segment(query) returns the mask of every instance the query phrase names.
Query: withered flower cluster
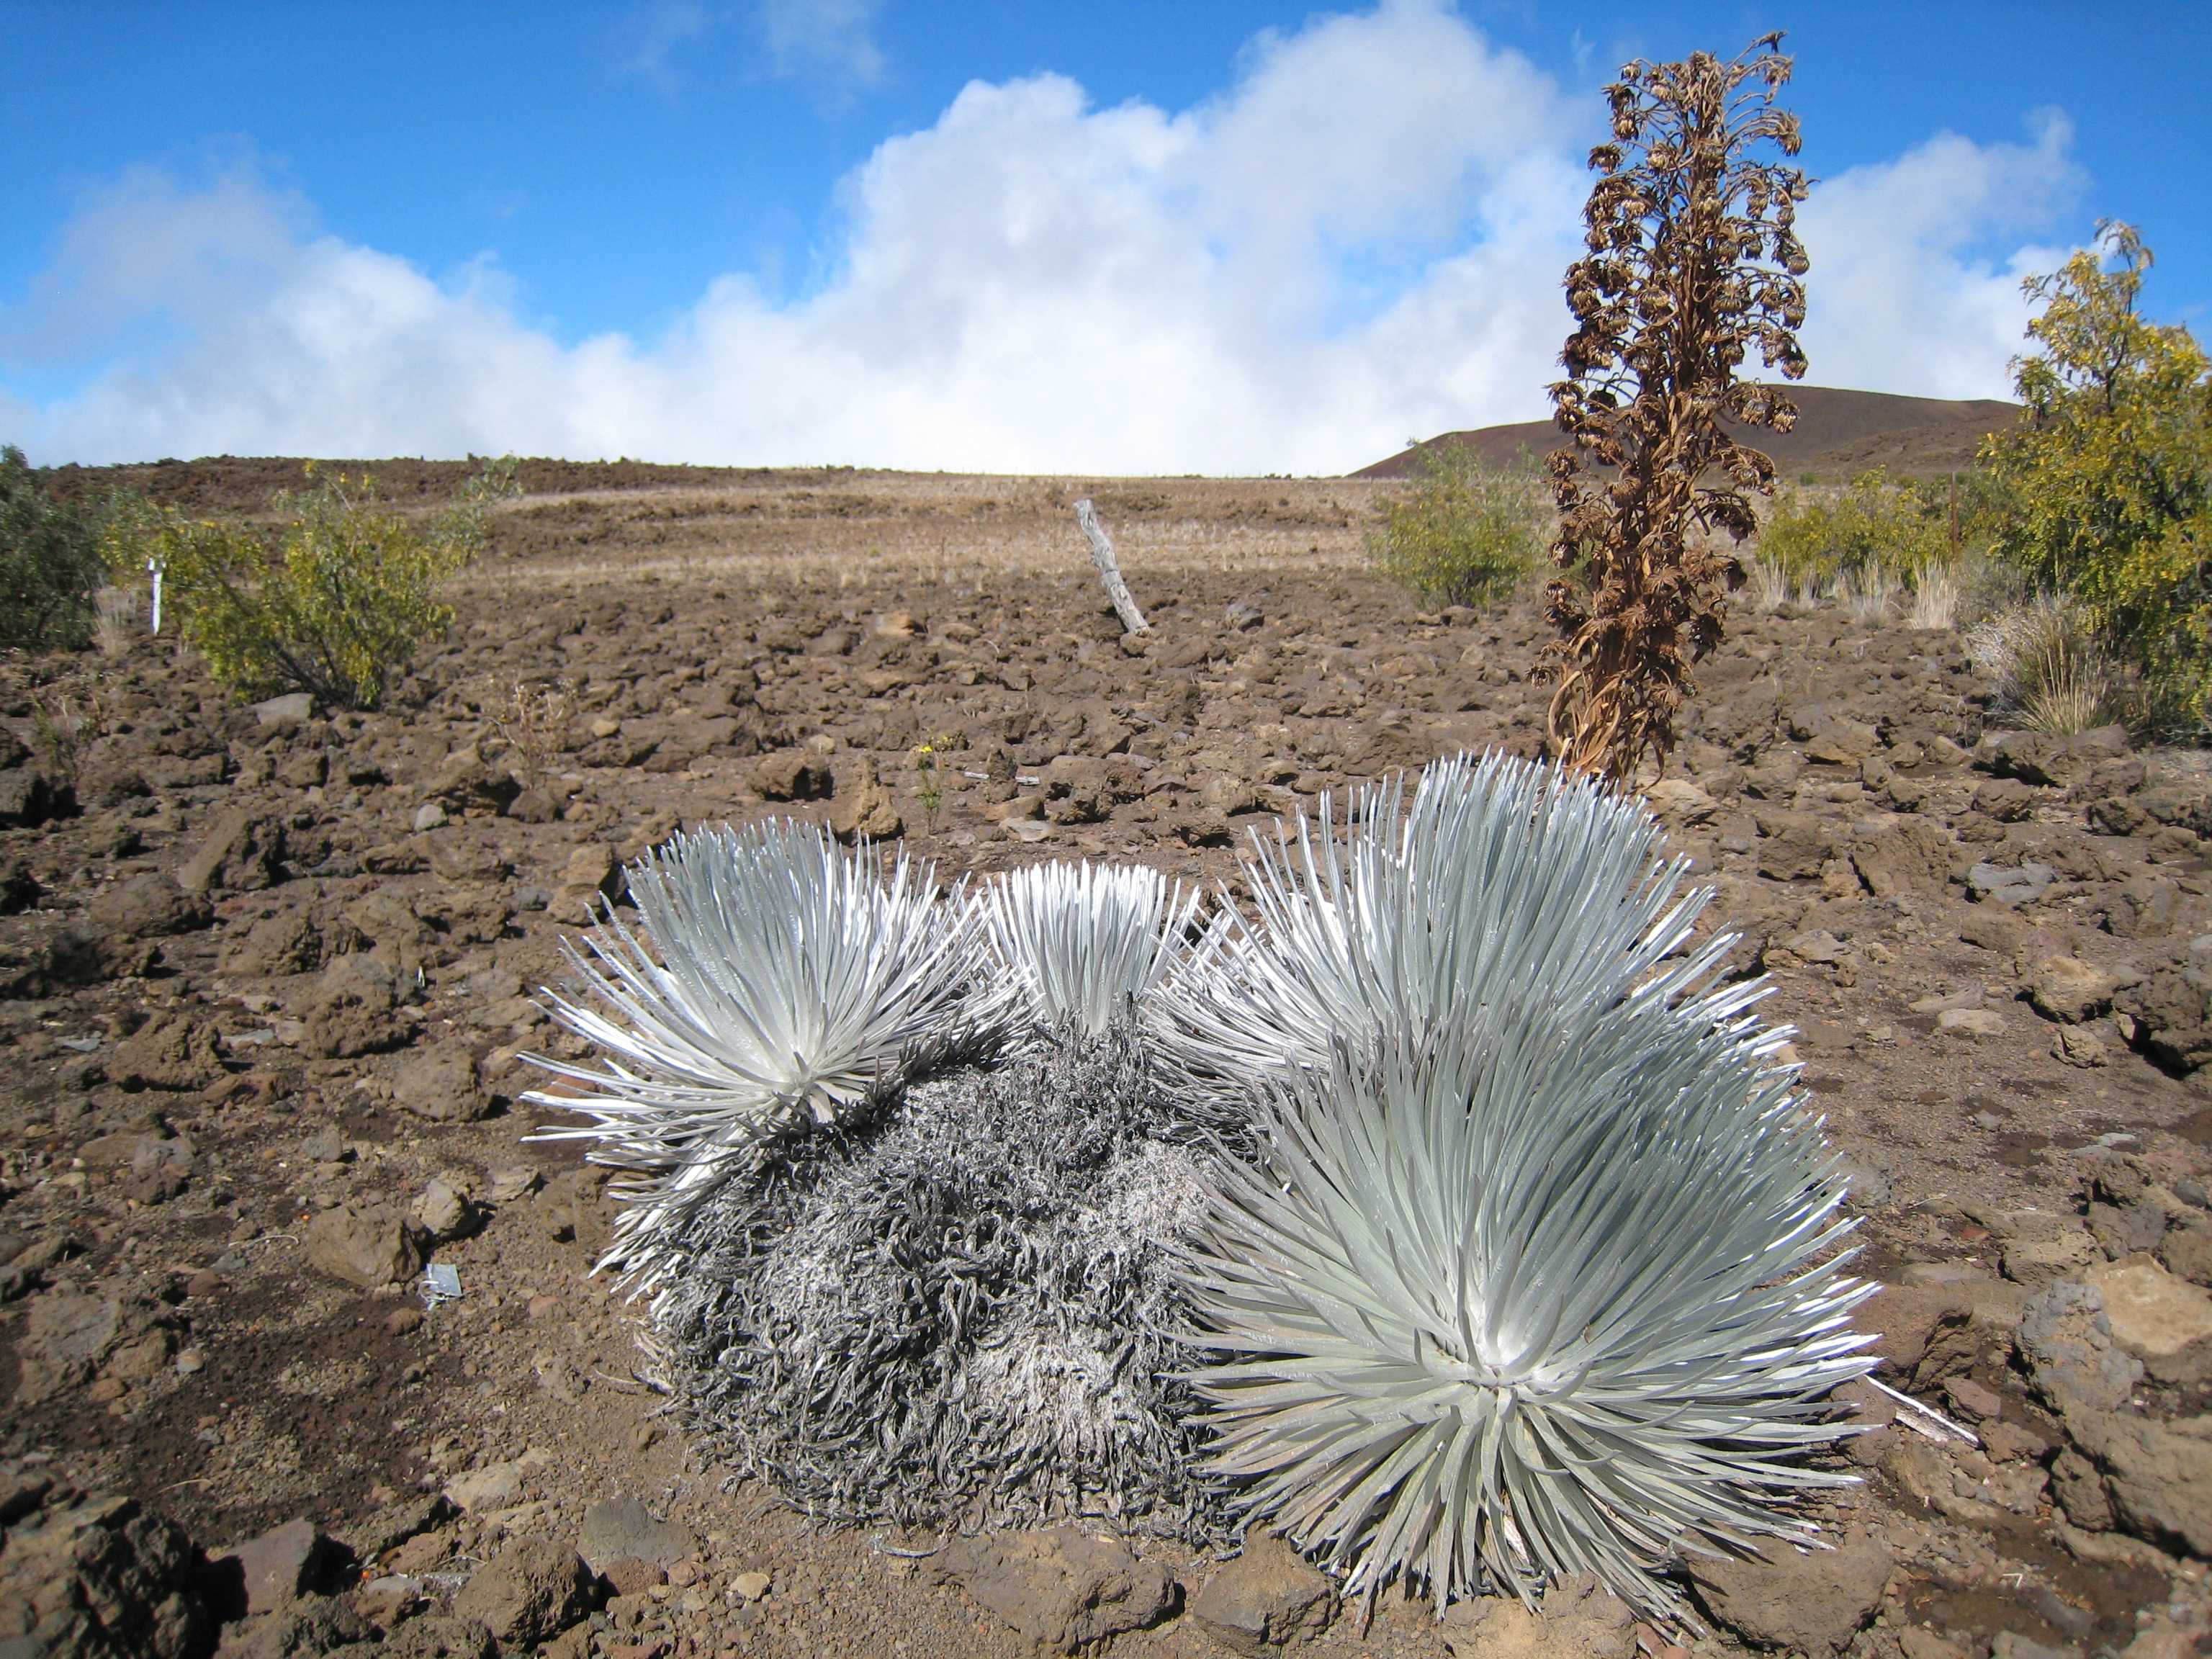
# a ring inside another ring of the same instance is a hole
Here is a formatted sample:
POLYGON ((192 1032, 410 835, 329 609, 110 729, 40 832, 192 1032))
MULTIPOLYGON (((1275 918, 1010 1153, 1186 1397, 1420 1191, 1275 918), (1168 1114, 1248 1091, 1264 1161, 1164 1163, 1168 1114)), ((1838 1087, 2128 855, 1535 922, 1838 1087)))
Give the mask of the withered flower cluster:
POLYGON ((1804 320, 1806 254, 1793 229, 1796 208, 1809 188, 1802 171, 1761 158, 1767 147, 1792 157, 1801 147, 1797 119, 1773 102, 1792 67, 1771 33, 1730 63, 1700 52, 1677 64, 1632 63, 1608 89, 1614 141, 1592 149, 1589 165, 1601 174, 1585 206, 1588 256, 1571 266, 1565 283, 1577 325, 1562 354, 1568 378, 1552 387, 1557 422, 1571 442, 1549 459, 1561 520, 1553 558, 1567 573, 1547 586, 1547 609, 1561 638, 1545 650, 1542 672, 1556 682, 1549 721, 1556 751, 1567 764, 1625 781, 1650 758, 1663 769, 1679 708, 1694 689, 1690 670, 1720 639, 1725 594, 1743 579, 1732 547, 1756 526, 1746 492, 1771 493, 1774 467, 1767 455, 1734 441, 1724 423, 1789 431, 1796 410, 1774 386, 1736 380, 1749 354, 1789 380, 1802 378, 1806 362, 1794 334, 1804 320))

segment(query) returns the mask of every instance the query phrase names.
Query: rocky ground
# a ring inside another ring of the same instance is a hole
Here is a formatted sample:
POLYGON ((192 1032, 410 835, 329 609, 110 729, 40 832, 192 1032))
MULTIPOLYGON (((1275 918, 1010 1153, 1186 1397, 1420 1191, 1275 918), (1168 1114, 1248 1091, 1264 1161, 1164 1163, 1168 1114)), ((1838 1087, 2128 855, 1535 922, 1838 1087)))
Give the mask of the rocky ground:
MULTIPOLYGON (((164 638, 109 657, 0 661, 0 1379, 13 1392, 0 1447, 0 1653, 558 1655, 1202 1653, 1291 1650, 1397 1656, 1768 1650, 1874 1659, 2203 1650, 2212 1551, 2212 782, 2200 753, 2133 750, 2117 730, 2061 742, 2008 730, 1953 636, 1819 612, 1735 618, 1656 805, 1740 933, 1851 1170, 1887 1383, 1930 1410, 1863 1389, 1862 1486, 1831 1516, 1835 1552, 1697 1570, 1701 1632, 1652 1631, 1602 1597, 1560 1596, 1540 1626, 1511 1607, 1337 1606, 1321 1576, 1271 1542, 1222 1562, 1091 1527, 969 1540, 823 1531, 690 1452, 669 1403, 639 1377, 634 1315, 588 1273, 609 1224, 601 1179, 568 1142, 532 1141, 526 1052, 562 1045, 530 994, 562 977, 561 942, 629 860, 679 825, 794 811, 908 843, 963 872, 1062 852, 1147 860, 1182 878, 1232 878, 1243 830, 1332 788, 1471 744, 1535 750, 1543 702, 1524 677, 1544 633, 1534 607, 1427 615, 1360 568, 1373 486, 1347 482, 1167 481, 1090 486, 1156 631, 1127 639, 1103 605, 1068 514, 1079 481, 535 468, 459 596, 460 621, 374 715, 228 702, 164 638), (424 1262, 454 1269, 459 1297, 423 1306, 424 1262)), ((197 509, 252 507, 288 468, 234 461, 144 470, 141 482, 197 509)), ((416 463, 401 485, 429 495, 450 481, 416 463)))

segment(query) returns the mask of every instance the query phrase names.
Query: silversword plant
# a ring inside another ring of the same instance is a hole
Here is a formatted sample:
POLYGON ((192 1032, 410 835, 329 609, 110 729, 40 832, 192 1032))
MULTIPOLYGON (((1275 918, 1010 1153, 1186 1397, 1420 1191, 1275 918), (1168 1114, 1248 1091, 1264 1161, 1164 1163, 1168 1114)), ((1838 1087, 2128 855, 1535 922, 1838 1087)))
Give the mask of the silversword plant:
POLYGON ((1494 756, 1446 761, 1255 842, 1252 915, 1225 915, 1189 946, 1194 902, 1156 872, 1059 864, 1015 873, 978 898, 939 895, 928 867, 840 848, 793 823, 682 836, 631 870, 645 939, 612 914, 571 957, 584 989, 551 1006, 604 1059, 541 1061, 581 1093, 529 1097, 587 1116, 593 1158, 631 1174, 615 1261, 648 1291, 663 1369, 716 1445, 819 1516, 951 1525, 1119 1514, 1200 1540, 1263 1520, 1370 1592, 1402 1577, 1448 1601, 1589 1573, 1655 1617, 1680 1612, 1668 1576, 1686 1553, 1812 1534, 1796 1499, 1845 1479, 1802 1457, 1840 1434, 1825 1397, 1869 1366, 1849 1315, 1867 1291, 1844 1277, 1838 1168, 1752 1007, 1762 989, 1718 977, 1729 939, 1697 935, 1704 905, 1646 811, 1590 777, 1494 756))
POLYGON ((542 1057, 536 1061, 578 1092, 532 1092, 526 1100, 588 1116, 589 1124, 545 1131, 550 1137, 592 1139, 592 1159, 629 1172, 615 1256, 643 1288, 654 1280, 664 1236, 697 1200, 793 1129, 835 1124, 895 1087, 924 1057, 961 1044, 972 1030, 965 1012, 980 940, 980 916, 963 893, 940 894, 931 865, 840 848, 818 826, 773 820, 742 830, 681 834, 630 868, 628 880, 652 950, 610 908, 598 930, 564 948, 583 989, 575 996, 546 994, 554 1017, 605 1054, 599 1065, 542 1057))

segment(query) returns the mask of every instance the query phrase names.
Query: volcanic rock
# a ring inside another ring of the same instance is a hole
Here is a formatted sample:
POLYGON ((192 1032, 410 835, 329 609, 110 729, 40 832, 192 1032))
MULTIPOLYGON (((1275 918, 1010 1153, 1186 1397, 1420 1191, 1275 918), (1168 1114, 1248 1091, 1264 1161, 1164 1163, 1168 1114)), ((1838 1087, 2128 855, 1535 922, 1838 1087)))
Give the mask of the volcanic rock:
POLYGON ((1281 1538, 1269 1533, 1249 1536, 1243 1554, 1218 1571, 1190 1602, 1189 1613, 1212 1637, 1237 1653, 1251 1656, 1325 1631, 1334 1610, 1334 1591, 1328 1578, 1281 1538))
POLYGON ((939 1574, 957 1580, 971 1598, 1044 1650, 1073 1656, 1121 1632, 1148 1627, 1166 1616, 1176 1605, 1178 1587, 1161 1567, 1133 1556, 1122 1545, 1074 1526, 955 1540, 936 1561, 939 1574))
POLYGON ((502 1645, 523 1649, 547 1640, 587 1616, 594 1602, 592 1576, 574 1550, 544 1537, 525 1537, 508 1545, 497 1557, 471 1577, 453 1600, 453 1616, 483 1624, 502 1645))

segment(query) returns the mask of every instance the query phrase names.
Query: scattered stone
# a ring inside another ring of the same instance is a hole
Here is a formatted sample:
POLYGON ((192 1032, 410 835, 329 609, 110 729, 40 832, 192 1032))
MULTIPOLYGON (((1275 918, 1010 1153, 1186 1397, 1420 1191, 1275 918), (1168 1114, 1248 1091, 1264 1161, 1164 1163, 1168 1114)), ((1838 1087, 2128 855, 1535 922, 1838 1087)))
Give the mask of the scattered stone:
POLYGON ((2112 1050, 2094 1030, 2084 1026, 2062 1026, 2054 1034, 2052 1053, 2067 1065, 2085 1068, 2103 1066, 2111 1063, 2112 1050))
POLYGON ((88 920, 100 938, 132 939, 174 936, 207 927, 214 920, 214 910, 204 896, 186 891, 166 875, 148 872, 101 891, 87 908, 88 920))
POLYGON ((482 1624, 502 1646, 522 1648, 548 1640, 589 1615, 594 1602, 592 1574, 574 1550, 545 1537, 525 1537, 510 1544, 486 1566, 476 1572, 453 1599, 453 1616, 482 1624))
POLYGON ((596 911, 602 902, 617 902, 626 890, 626 878, 615 849, 601 842, 587 842, 574 848, 565 864, 558 883, 555 908, 566 915, 581 908, 596 911))
POLYGON ((89 1380, 97 1367, 117 1346, 124 1332, 121 1304, 110 1298, 55 1291, 32 1300, 18 1345, 19 1370, 15 1399, 21 1407, 38 1405, 89 1380))
POLYGON ((1820 764, 1856 766, 1874 753, 1879 744, 1879 735, 1874 726, 1855 720, 1836 716, 1821 720, 1802 742, 1802 750, 1808 760, 1820 764))
POLYGON ((2100 1469, 2118 1524, 2131 1534, 2161 1547, 2203 1557, 2212 1554, 2212 1416, 2198 1416, 2162 1424, 2110 1411, 2069 1411, 2065 1425, 2076 1445, 2100 1469))
POLYGON ((2160 1258, 2170 1272, 2197 1286, 2212 1287, 2212 1224, 2199 1216, 2176 1225, 2166 1235, 2160 1245, 2160 1258))
POLYGON ((1759 1647, 1789 1650, 1816 1658, 1842 1652, 1879 1610, 1892 1575, 1891 1553, 1885 1542, 1862 1534, 1848 1534, 1833 1551, 1796 1553, 1777 1547, 1780 1559, 1695 1560, 1691 1571, 1698 1595, 1717 1620, 1759 1647))
POLYGON ((2006 1225, 2001 1230, 2002 1272, 2007 1279, 2031 1287, 2041 1287, 2075 1273, 2100 1255, 2095 1238, 2086 1227, 2070 1218, 2035 1212, 2023 1212, 2005 1218, 2006 1225))
POLYGON ((1121 1543, 1072 1527, 957 1540, 937 1559, 941 1575, 957 1580, 971 1598, 1043 1650, 1072 1656, 1126 1631, 1149 1627, 1166 1616, 1175 1606, 1178 1587, 1164 1571, 1131 1554, 1121 1543))
POLYGON ((752 787, 766 799, 777 802, 830 799, 836 785, 831 769, 817 757, 804 751, 788 750, 763 756, 754 763, 748 775, 752 787))
POLYGON ((281 880, 285 842, 282 823, 245 806, 225 811, 192 855, 178 869, 177 884, 188 893, 204 894, 212 890, 251 891, 266 888, 281 880))
MULTIPOLYGON (((415 1618, 389 1632, 378 1652, 379 1659, 497 1659, 498 1643, 485 1625, 472 1620, 431 1616, 415 1618)), ((556 1650, 550 1646, 543 1651, 550 1656, 556 1650)))
POLYGON ((469 743, 452 751, 440 763, 422 791, 426 799, 436 799, 454 811, 485 810, 494 813, 503 812, 523 787, 504 767, 487 762, 476 744, 469 743))
POLYGON ((904 823, 888 788, 879 781, 872 758, 861 757, 848 780, 838 788, 830 824, 838 840, 848 844, 861 840, 885 840, 901 836, 904 823))
POLYGON ((1981 1008, 1953 1008, 1942 1012, 1936 1019, 1938 1030, 1968 1038, 1986 1038, 2002 1036, 2008 1028, 2004 1018, 1992 1011, 1981 1008))
POLYGON ((1947 1379, 1943 1386, 1945 1395, 1954 1410, 1968 1419, 1978 1423, 2000 1418, 2002 1412, 2002 1399, 1993 1390, 1969 1377, 1947 1379))
POLYGON ((240 1598, 236 1605, 239 1617, 265 1613, 301 1595, 319 1590, 327 1583, 341 1554, 334 1542, 310 1521, 301 1517, 264 1533, 212 1559, 217 1576, 233 1579, 240 1598))
POLYGON ((2154 1261, 2141 1258, 2091 1267, 2083 1277, 2100 1292, 2112 1340, 2141 1361, 2154 1377, 2169 1382, 2194 1382, 2212 1373, 2212 1294, 2179 1278, 2154 1261))
POLYGON ((367 1291, 407 1282, 421 1266, 422 1256, 416 1237, 394 1211, 386 1206, 359 1206, 348 1202, 316 1216, 307 1230, 306 1248, 310 1264, 331 1277, 367 1291))
POLYGON ((1976 863, 1969 871, 1966 882, 1970 897, 2013 908, 2040 898, 2056 881, 2056 873, 2049 866, 2029 860, 2012 868, 1989 862, 1976 863))
POLYGON ((381 1510, 358 1528, 345 1534, 356 1557, 368 1563, 377 1563, 406 1542, 444 1525, 458 1513, 455 1504, 441 1492, 399 1501, 381 1510))
POLYGON ((0 1466, 0 1515, 8 1528, 0 1557, 0 1654, 23 1659, 203 1659, 213 1644, 216 1616, 206 1600, 202 1554, 180 1528, 123 1497, 88 1498, 46 1474, 16 1465, 0 1466))
POLYGON ((309 692, 299 691, 272 697, 250 706, 248 710, 260 728, 280 732, 292 730, 305 724, 313 715, 313 699, 309 692))
POLYGON ((2121 988, 2113 998, 2114 1007, 2134 1023, 2139 1044, 2160 1063, 2182 1073, 2194 1072, 2212 1063, 2212 934, 2192 942, 2187 954, 2159 966, 2136 982, 2121 988))
POLYGON ((426 833, 442 828, 450 822, 449 816, 444 805, 438 801, 428 801, 418 806, 410 820, 410 827, 416 833, 426 833))
POLYGON ((1334 1591, 1328 1578, 1281 1538, 1269 1533, 1249 1535, 1243 1554, 1218 1571, 1190 1602, 1189 1613, 1212 1636, 1235 1652, 1251 1656, 1326 1630, 1334 1610, 1334 1591))
POLYGON ((2116 984, 2112 976, 2071 956, 2056 955, 2045 958, 2034 968, 2028 986, 2028 999, 2037 1012, 2048 1018, 2068 1024, 2077 1024, 2105 1012, 2110 1006, 2116 984))
POLYGON ((477 1228, 482 1214, 464 1184, 443 1176, 433 1178, 417 1195, 410 1213, 416 1228, 432 1243, 444 1243, 469 1235, 477 1228))
POLYGON ((615 1563, 630 1559, 665 1568, 697 1554, 697 1540, 688 1528, 672 1521, 655 1520, 635 1496, 624 1495, 592 1504, 584 1511, 579 1553, 593 1571, 605 1573, 615 1563))
POLYGON ((391 963, 370 954, 354 952, 335 957, 324 968, 300 1006, 305 1026, 303 1043, 309 1052, 323 1058, 353 1058, 398 1047, 407 1039, 407 1027, 398 1016, 399 994, 397 973, 391 963))
POLYGON ((2101 1293, 2093 1285, 2074 1279, 2059 1279, 2027 1304, 2015 1343, 2028 1368, 2035 1391, 2045 1402, 2069 1419, 2082 1411, 2108 1411, 2126 1402, 2143 1376, 2142 1364, 2115 1344, 2101 1293))
POLYGON ((1533 1612, 1510 1596, 1489 1596, 1458 1602, 1447 1608, 1438 1628, 1448 1652, 1455 1659, 1630 1659, 1638 1650, 1636 1614, 1626 1604, 1584 1579, 1557 1585, 1545 1594, 1539 1611, 1533 1612))
POLYGON ((0 827, 34 827, 55 818, 68 816, 76 807, 75 792, 69 785, 57 782, 35 768, 18 766, 0 771, 0 827))
POLYGON ((395 1103, 414 1115, 434 1122, 454 1123, 473 1121, 488 1115, 492 1108, 480 1085, 480 1067, 474 1055, 467 1048, 451 1043, 428 1049, 409 1060, 392 1079, 395 1103))
POLYGON ((1818 877, 1832 849, 1829 836, 1818 819, 1808 814, 1769 809, 1755 812, 1754 821, 1762 839, 1758 847, 1758 868, 1759 874, 1778 881, 1811 880, 1818 877))
POLYGON ((1978 1345, 1972 1334, 1972 1304, 1969 1296, 1956 1285, 1886 1285, 1861 1307, 1856 1320, 1860 1328, 1881 1333, 1879 1348, 1893 1370, 1892 1386, 1925 1391, 1944 1378, 1965 1371, 1978 1356, 1978 1345))
POLYGON ((180 1018, 151 1021, 119 1044, 107 1066, 110 1079, 124 1088, 180 1091, 203 1087, 223 1073, 216 1028, 180 1018))
POLYGON ((462 1474, 447 1484, 442 1494, 462 1510, 471 1512, 495 1510, 511 1506, 520 1495, 526 1470, 525 1462, 518 1459, 492 1464, 462 1474))
POLYGON ((1695 827, 1709 823, 1719 812, 1719 802, 1695 784, 1680 778, 1666 778, 1654 784, 1646 793, 1646 798, 1656 816, 1671 829, 1695 827))

